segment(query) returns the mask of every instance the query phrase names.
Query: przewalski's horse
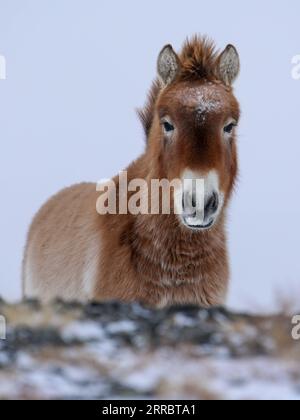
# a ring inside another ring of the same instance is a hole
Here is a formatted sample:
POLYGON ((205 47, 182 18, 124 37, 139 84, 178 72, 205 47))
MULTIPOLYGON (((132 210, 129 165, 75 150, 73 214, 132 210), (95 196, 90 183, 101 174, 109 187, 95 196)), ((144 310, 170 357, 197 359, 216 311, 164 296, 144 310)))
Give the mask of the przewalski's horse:
MULTIPOLYGON (((228 284, 229 272, 225 230, 226 212, 237 174, 236 126, 239 119, 239 105, 233 94, 232 85, 239 72, 239 57, 235 48, 230 45, 220 54, 216 52, 213 43, 204 38, 196 37, 186 42, 181 53, 177 55, 170 45, 164 48, 158 57, 158 79, 154 82, 146 106, 140 113, 147 137, 147 143, 145 153, 127 168, 128 181, 139 178, 149 182, 153 179, 204 179, 205 191, 204 215, 198 218, 198 212, 192 210, 191 203, 195 202, 194 189, 181 192, 185 196, 189 196, 190 200, 183 200, 183 214, 115 214, 99 215, 96 211, 97 192, 95 184, 82 184, 66 189, 51 199, 37 214, 29 232, 24 261, 23 276, 25 297, 47 301, 58 297, 69 300, 109 300, 138 301, 158 307, 174 304, 195 304, 203 306, 219 305, 224 303, 228 284)), ((115 178, 119 195, 119 178, 115 178)))

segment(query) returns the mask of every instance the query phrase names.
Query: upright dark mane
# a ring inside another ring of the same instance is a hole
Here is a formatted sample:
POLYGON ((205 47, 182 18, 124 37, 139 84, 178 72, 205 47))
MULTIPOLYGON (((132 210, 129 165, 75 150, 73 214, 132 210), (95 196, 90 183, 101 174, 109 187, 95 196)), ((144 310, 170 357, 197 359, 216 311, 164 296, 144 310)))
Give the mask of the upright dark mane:
POLYGON ((214 79, 218 77, 218 73, 217 71, 219 55, 217 50, 213 41, 206 37, 194 36, 193 38, 187 39, 179 56, 181 63, 181 71, 178 78, 182 80, 209 79, 214 79))
MULTIPOLYGON (((200 79, 207 79, 209 80, 218 78, 218 73, 217 69, 218 65, 218 51, 216 50, 214 42, 207 38, 196 35, 190 39, 187 39, 184 44, 180 54, 181 70, 178 76, 178 81, 182 80, 189 81, 200 79)), ((151 128, 154 116, 155 104, 162 87, 159 81, 155 80, 152 85, 144 108, 138 110, 138 114, 144 128, 145 133, 147 138, 151 128)))
POLYGON ((138 115, 142 124, 143 125, 146 136, 147 139, 153 122, 155 105, 158 96, 161 90, 161 85, 159 81, 155 80, 152 84, 151 88, 148 94, 147 100, 145 105, 144 108, 138 110, 138 115))

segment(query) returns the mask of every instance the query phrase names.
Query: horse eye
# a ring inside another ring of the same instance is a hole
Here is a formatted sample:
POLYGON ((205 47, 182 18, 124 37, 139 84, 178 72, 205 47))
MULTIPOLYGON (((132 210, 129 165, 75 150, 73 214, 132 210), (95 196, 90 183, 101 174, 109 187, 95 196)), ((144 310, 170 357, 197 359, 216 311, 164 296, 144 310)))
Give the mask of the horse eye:
POLYGON ((227 134, 231 134, 233 131, 234 127, 236 127, 236 124, 234 123, 230 123, 230 124, 224 127, 224 132, 227 134))
POLYGON ((166 133, 171 133, 175 129, 173 125, 170 123, 166 121, 163 124, 164 129, 166 133))

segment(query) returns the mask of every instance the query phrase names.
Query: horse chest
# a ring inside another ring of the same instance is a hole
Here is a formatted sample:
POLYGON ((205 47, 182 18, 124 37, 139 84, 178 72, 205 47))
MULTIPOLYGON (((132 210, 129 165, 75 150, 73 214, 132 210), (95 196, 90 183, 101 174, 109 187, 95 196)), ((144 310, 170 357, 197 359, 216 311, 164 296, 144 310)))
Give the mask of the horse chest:
POLYGON ((199 297, 198 291, 199 287, 199 283, 197 286, 197 282, 188 284, 182 284, 179 286, 172 286, 164 288, 160 291, 159 298, 157 304, 157 308, 163 308, 174 305, 200 305, 204 303, 199 297))

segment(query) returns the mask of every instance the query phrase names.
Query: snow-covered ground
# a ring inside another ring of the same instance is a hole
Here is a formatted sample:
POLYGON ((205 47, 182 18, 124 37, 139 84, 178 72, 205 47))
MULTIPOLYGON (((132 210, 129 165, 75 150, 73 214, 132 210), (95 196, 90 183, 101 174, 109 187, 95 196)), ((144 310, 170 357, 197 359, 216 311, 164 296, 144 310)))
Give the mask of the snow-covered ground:
POLYGON ((300 343, 291 338, 291 321, 284 317, 251 317, 244 315, 234 315, 222 310, 209 311, 190 308, 161 311, 151 311, 136 305, 105 304, 82 307, 75 305, 64 305, 60 303, 42 309, 35 304, 12 306, 0 304, 0 310, 6 315, 8 323, 8 340, 0 342, 0 398, 43 399, 63 398, 96 399, 124 398, 169 399, 223 399, 230 400, 249 399, 300 400, 300 343))

